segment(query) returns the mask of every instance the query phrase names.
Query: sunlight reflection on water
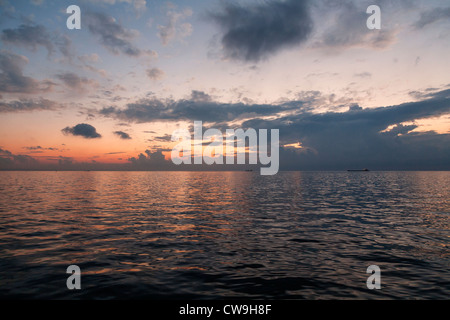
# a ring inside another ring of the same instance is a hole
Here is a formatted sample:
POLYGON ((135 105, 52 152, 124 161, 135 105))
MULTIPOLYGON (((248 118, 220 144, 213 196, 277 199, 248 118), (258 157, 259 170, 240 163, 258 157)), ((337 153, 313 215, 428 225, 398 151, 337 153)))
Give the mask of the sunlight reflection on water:
POLYGON ((315 299, 396 298, 448 299, 450 295, 449 254, 450 172, 281 172, 274 176, 263 176, 250 172, 0 172, 0 297, 67 299, 156 298, 280 298, 315 299), (83 289, 77 292, 67 290, 65 269, 72 264, 80 265, 83 289), (381 267, 382 274, 382 290, 371 291, 366 288, 366 268, 373 263, 381 267))

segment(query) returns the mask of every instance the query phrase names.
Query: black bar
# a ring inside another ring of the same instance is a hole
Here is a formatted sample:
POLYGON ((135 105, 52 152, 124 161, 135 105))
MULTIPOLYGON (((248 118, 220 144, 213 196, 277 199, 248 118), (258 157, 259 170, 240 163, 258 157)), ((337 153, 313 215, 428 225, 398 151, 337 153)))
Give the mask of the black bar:
POLYGON ((62 317, 69 316, 88 316, 94 319, 104 319, 111 316, 117 317, 129 313, 130 320, 136 315, 142 315, 138 318, 153 319, 243 319, 247 318, 254 319, 316 319, 323 316, 328 317, 345 316, 345 320, 349 318, 362 319, 368 317, 375 316, 379 319, 383 319, 399 311, 403 318, 416 315, 427 310, 433 310, 433 314, 444 313, 448 306, 448 301, 429 301, 421 300, 417 301, 405 300, 401 301, 381 300, 372 301, 362 300, 329 301, 325 300, 310 301, 298 300, 275 301, 271 300, 176 300, 172 301, 146 300, 119 300, 97 301, 90 300, 70 301, 53 300, 49 301, 32 300, 24 301, 8 301, 2 300, 0 304, 3 313, 11 311, 15 318, 22 316, 29 316, 31 310, 33 314, 49 315, 62 317))

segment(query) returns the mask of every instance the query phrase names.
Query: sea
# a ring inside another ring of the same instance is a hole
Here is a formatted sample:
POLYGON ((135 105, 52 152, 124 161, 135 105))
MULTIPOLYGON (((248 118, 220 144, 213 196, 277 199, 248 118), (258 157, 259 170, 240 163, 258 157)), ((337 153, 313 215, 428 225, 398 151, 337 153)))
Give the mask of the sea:
POLYGON ((0 174, 0 299, 90 299, 95 300, 128 299, 195 300, 240 299, 358 300, 362 299, 399 300, 409 299, 438 300, 450 298, 450 172, 280 172, 273 176, 262 176, 257 172, 100 172, 92 171, 54 172, 4 171, 0 174), (78 266, 80 289, 70 289, 68 283, 74 279, 68 266, 78 266), (375 274, 380 288, 369 288, 368 282, 373 283, 375 274), (377 274, 371 271, 373 266, 380 268, 377 274))

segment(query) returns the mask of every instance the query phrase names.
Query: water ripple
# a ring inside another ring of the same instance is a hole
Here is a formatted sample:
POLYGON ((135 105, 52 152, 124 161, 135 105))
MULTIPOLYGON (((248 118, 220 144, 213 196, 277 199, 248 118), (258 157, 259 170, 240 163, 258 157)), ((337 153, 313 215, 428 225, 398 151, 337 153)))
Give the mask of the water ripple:
POLYGON ((0 172, 0 298, 43 299, 160 299, 266 298, 293 299, 448 299, 450 295, 449 256, 450 172, 370 172, 366 173, 330 172, 284 172, 267 177, 247 172, 0 172), (71 291, 66 288, 66 267, 72 264, 79 265, 82 273, 82 291, 71 291), (382 289, 374 292, 366 288, 366 268, 372 264, 380 266, 382 273, 382 289))

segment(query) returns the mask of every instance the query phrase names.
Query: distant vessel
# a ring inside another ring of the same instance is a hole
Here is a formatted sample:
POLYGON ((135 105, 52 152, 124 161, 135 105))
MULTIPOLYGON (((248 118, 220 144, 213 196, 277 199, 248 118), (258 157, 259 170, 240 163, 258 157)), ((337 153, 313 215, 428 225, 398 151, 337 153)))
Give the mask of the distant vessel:
POLYGON ((363 169, 349 169, 346 171, 353 172, 365 172, 370 171, 369 169, 365 168, 363 169))

